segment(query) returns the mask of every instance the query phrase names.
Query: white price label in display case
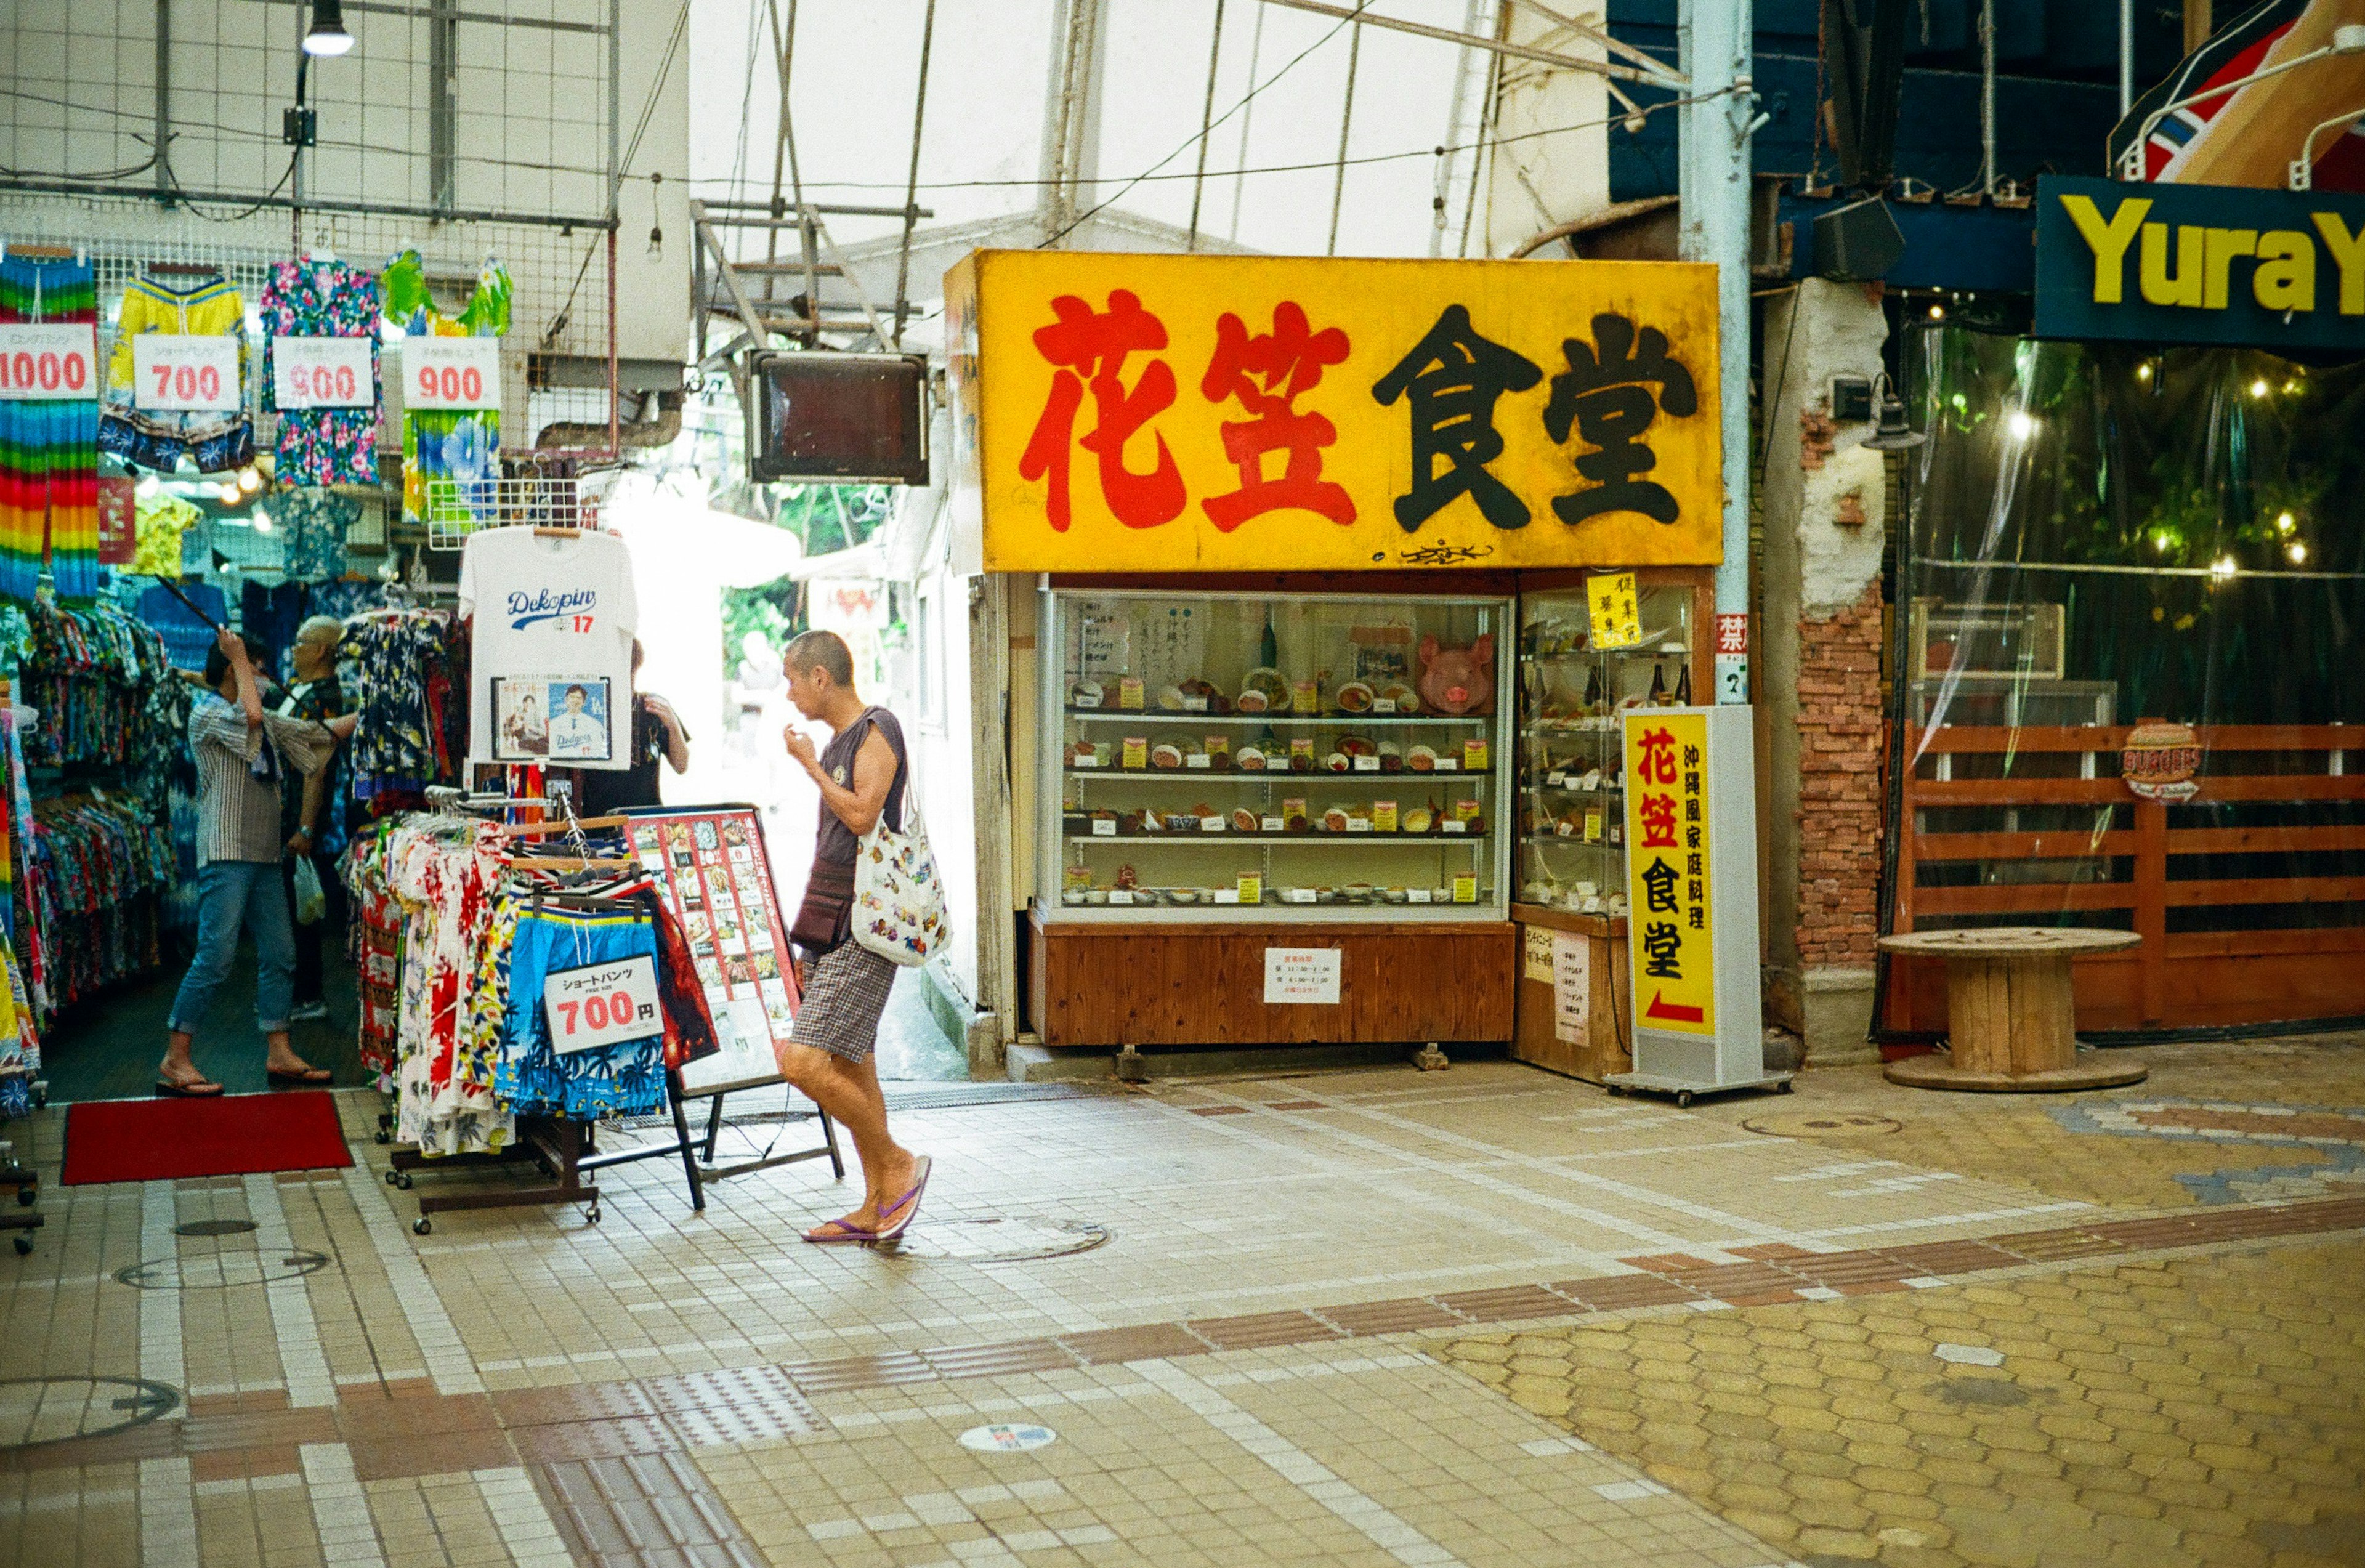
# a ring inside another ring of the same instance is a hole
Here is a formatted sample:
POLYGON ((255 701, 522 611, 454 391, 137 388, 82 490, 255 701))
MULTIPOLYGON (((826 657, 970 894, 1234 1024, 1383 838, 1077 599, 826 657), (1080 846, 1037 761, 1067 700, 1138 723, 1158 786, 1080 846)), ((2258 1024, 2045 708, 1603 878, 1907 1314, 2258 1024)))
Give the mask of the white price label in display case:
POLYGON ((1349 817, 1345 830, 1350 834, 1367 833, 1373 831, 1370 819, 1359 817, 1349 817))
POLYGON ((1095 836, 1115 836, 1118 824, 1115 820, 1104 818, 1096 818, 1092 821, 1092 834, 1095 836))
POLYGON ((1357 756, 1352 760, 1353 770, 1357 772, 1381 772, 1381 759, 1376 756, 1357 756))
POLYGON ((1202 833, 1220 833, 1226 831, 1228 825, 1227 819, 1221 816, 1205 816, 1197 819, 1199 829, 1202 833))
POLYGON ((1450 834, 1463 834, 1467 833, 1467 823, 1462 821, 1449 820, 1439 823, 1441 832, 1450 834))
POLYGON ((1412 888, 1407 890, 1407 902, 1414 904, 1430 904, 1433 901, 1432 890, 1424 888, 1412 888))
POLYGON ((1372 702, 1371 711, 1373 714, 1391 715, 1397 711, 1397 705, 1395 700, 1386 698, 1377 698, 1372 702))
POLYGON ((498 409, 502 405, 499 340, 493 338, 416 336, 406 339, 401 345, 403 398, 408 409, 457 410, 498 409))
POLYGON ((1261 831, 1266 833, 1280 833, 1285 831, 1285 822, 1282 817, 1272 816, 1267 816, 1260 818, 1261 831))
POLYGON ((561 1055, 650 1037, 663 1032, 654 958, 638 957, 552 972, 545 980, 544 1000, 555 1054, 561 1055))
POLYGON ((0 324, 0 400, 95 398, 97 393, 95 364, 95 330, 92 325, 0 324))
POLYGON ((189 336, 145 331, 134 336, 134 408, 151 411, 221 411, 238 409, 242 404, 238 342, 226 336, 189 336))
POLYGON ((1191 769, 1207 769, 1211 767, 1211 759, 1207 755, 1198 753, 1185 755, 1184 761, 1185 767, 1191 769))
POLYGON ((271 341, 273 398, 282 411, 312 409, 374 407, 376 400, 371 359, 371 342, 367 338, 288 336, 271 341))
POLYGON ((1111 892, 1109 896, 1109 903, 1113 906, 1130 906, 1136 902, 1136 894, 1132 890, 1117 890, 1111 892))

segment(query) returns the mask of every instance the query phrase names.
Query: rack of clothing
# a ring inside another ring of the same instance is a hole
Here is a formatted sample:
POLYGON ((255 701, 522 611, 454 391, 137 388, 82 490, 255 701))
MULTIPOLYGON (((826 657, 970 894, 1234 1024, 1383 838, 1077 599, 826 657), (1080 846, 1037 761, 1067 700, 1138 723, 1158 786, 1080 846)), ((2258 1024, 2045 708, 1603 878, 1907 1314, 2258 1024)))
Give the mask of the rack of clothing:
POLYGON ((364 612, 350 619, 339 652, 339 666, 353 667, 361 717, 351 744, 349 767, 355 798, 377 810, 423 805, 427 788, 455 781, 462 776, 467 746, 468 637, 456 617, 442 610, 388 609, 364 612))
POLYGON ((694 1208, 703 1208, 702 1188, 684 1111, 679 1069, 719 1049, 681 928, 612 829, 622 819, 541 825, 507 825, 448 809, 409 814, 365 834, 347 857, 348 879, 359 913, 365 1049, 378 1066, 389 1025, 394 1108, 387 1137, 411 1147, 395 1151, 387 1181, 409 1189, 416 1171, 532 1160, 555 1172, 552 1186, 422 1197, 416 1230, 427 1234, 436 1211, 583 1202, 593 1224, 600 1218, 598 1189, 582 1178, 608 1165, 678 1155, 694 1208), (595 1128, 604 1119, 669 1112, 677 1133, 672 1142, 601 1151, 595 1128), (655 1003, 644 1003, 637 1032, 608 1027, 609 1007, 621 1007, 626 971, 655 980, 655 1003), (580 1014, 567 1002, 556 1017, 545 997, 601 975, 580 1014), (394 946, 390 996, 381 959, 394 946), (387 941, 399 911, 398 945, 387 941))
POLYGON ((95 791, 31 803, 28 818, 10 824, 17 874, 13 884, 15 951, 27 970, 28 997, 37 1025, 45 1028, 59 1010, 163 961, 160 936, 163 897, 174 881, 174 854, 170 831, 142 805, 95 791))
MULTIPOLYGON (((0 596, 26 602, 34 599, 47 558, 58 591, 74 599, 95 595, 97 573, 99 414, 94 388, 73 397, 0 402, 0 596)), ((14 246, 0 260, 0 323, 96 325, 98 315, 95 273, 86 257, 56 247, 14 246)))

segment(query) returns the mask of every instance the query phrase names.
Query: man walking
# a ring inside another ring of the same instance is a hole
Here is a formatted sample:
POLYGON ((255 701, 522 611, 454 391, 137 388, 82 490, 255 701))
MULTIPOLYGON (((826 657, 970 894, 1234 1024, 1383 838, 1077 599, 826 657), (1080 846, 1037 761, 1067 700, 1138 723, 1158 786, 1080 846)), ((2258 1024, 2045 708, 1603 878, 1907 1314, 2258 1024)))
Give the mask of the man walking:
POLYGON ((203 672, 210 691, 195 699, 189 722, 189 739, 199 774, 198 832, 199 928, 195 957, 173 1005, 167 1050, 157 1072, 157 1093, 185 1097, 217 1097, 223 1087, 199 1071, 191 1059, 192 1037, 234 960, 241 926, 254 936, 258 957, 256 1024, 268 1041, 267 1076, 272 1084, 325 1084, 332 1075, 297 1057, 287 1039, 295 957, 287 900, 281 881, 283 756, 305 774, 318 770, 358 722, 353 713, 322 724, 264 711, 249 645, 238 633, 223 628, 203 672))
POLYGON ((834 737, 822 751, 792 725, 783 731, 787 751, 816 784, 823 799, 814 859, 804 901, 791 930, 802 994, 791 1041, 779 1048, 779 1066, 790 1081, 848 1130, 856 1146, 867 1188, 860 1207, 804 1233, 809 1243, 892 1241, 910 1226, 924 1195, 933 1161, 893 1142, 875 1068, 876 1036, 898 966, 851 938, 851 909, 858 840, 885 814, 900 829, 909 774, 900 723, 890 711, 864 703, 855 688, 850 652, 835 633, 811 631, 791 641, 784 660, 790 699, 801 716, 827 724, 834 737))

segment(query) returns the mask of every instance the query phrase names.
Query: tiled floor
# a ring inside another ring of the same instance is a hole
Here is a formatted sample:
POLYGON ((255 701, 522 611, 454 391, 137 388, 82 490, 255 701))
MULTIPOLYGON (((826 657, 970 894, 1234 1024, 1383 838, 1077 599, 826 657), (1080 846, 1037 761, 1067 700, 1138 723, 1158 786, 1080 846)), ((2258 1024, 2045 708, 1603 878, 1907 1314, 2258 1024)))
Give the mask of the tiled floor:
MULTIPOLYGON (((183 1401, 158 1420, 0 1452, 0 1564, 945 1563, 1764 1563, 1876 1557, 1903 1564, 2083 1561, 2067 1532, 2113 1485, 2178 1442, 2200 1463, 2241 1428, 2290 1487, 2236 1531, 2180 1536, 2191 1562, 2337 1562, 2350 1527, 2326 1499, 2365 1487, 2365 1456, 2349 1440, 2365 1360, 2352 1285, 2365 1255, 2365 1190, 2347 1182, 2365 1053, 2329 1042, 2298 1047, 2159 1049, 2152 1084, 2046 1103, 1906 1093, 1863 1071, 1808 1075, 1798 1094, 1674 1110, 1503 1064, 1222 1082, 905 1111, 901 1134, 939 1164, 911 1252, 803 1247, 796 1233, 850 1201, 816 1163, 718 1183, 699 1216, 658 1162, 602 1173, 604 1224, 566 1209, 448 1214, 414 1237, 415 1193, 387 1188, 369 1098, 343 1099, 355 1170, 42 1193, 50 1221, 32 1258, 0 1264, 0 1337, 10 1377, 149 1378, 183 1401), (1993 1498, 2007 1525, 1947 1520, 1937 1462, 1996 1465, 1884 1437, 1933 1415, 1972 1423, 1983 1449, 2048 1454, 2077 1484, 1993 1498), (212 1270, 270 1282, 142 1290, 115 1277, 130 1264, 245 1252, 265 1266, 298 1249, 326 1255, 326 1267, 212 1270), (2163 1336, 2223 1397, 2116 1412, 2146 1335, 2163 1336), (1933 1386, 1985 1377, 2046 1391, 2033 1404, 1948 1404, 1933 1386), (963 1433, 1040 1424, 1048 1446, 977 1451, 963 1433), (186 1238, 174 1226, 204 1217, 252 1220, 254 1232, 186 1238)), ((85 1383, 55 1385, 78 1421, 133 1419, 85 1383)), ((14 1126, 20 1150, 55 1174, 56 1115, 14 1126)), ((0 1445, 20 1440, 39 1409, 0 1383, 0 1445)))

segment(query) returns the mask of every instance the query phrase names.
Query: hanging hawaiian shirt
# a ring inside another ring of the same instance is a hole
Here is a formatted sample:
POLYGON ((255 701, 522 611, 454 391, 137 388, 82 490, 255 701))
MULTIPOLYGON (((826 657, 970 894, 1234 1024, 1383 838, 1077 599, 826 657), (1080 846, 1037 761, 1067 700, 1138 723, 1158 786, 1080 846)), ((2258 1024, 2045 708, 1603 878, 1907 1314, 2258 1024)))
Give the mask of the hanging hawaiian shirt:
MULTIPOLYGON (((81 398, 0 401, 0 596, 29 601, 38 588, 46 552, 54 554, 53 577, 58 593, 68 599, 92 598, 96 593, 98 403, 87 394, 81 398)), ((0 323, 95 323, 95 274, 89 264, 68 258, 11 256, 0 261, 0 323)))
POLYGON ((360 515, 359 504, 325 489, 305 487, 278 491, 269 505, 282 539, 283 574, 292 582, 319 583, 342 577, 347 567, 346 541, 349 529, 360 515))
POLYGON ((274 341, 281 337, 346 337, 368 339, 371 344, 371 387, 368 406, 286 410, 280 413, 275 478, 282 485, 377 484, 375 447, 379 397, 377 348, 381 308, 376 277, 339 261, 308 259, 275 263, 261 297, 261 320, 265 338, 262 385, 265 409, 277 409, 272 360, 274 341))
POLYGON ((237 342, 241 387, 248 373, 243 297, 219 275, 184 286, 146 275, 133 278, 126 287, 108 366, 98 438, 100 450, 128 463, 169 473, 185 453, 203 474, 241 468, 253 460, 252 423, 243 405, 230 410, 160 411, 137 408, 134 393, 135 338, 145 333, 228 336, 237 342))
MULTIPOLYGON (((431 498, 445 521, 477 523, 492 521, 499 462, 499 410, 405 409, 403 429, 403 504, 405 520, 422 522, 431 517, 431 498)), ((499 260, 488 257, 466 307, 454 318, 435 308, 428 289, 423 261, 415 250, 406 250, 392 259, 380 279, 387 318, 408 335, 502 337, 509 329, 513 285, 499 260)))
POLYGON ((134 558, 128 570, 135 574, 177 578, 183 574, 185 532, 202 519, 201 510, 185 499, 159 491, 155 496, 139 498, 135 502, 136 541, 134 558))

